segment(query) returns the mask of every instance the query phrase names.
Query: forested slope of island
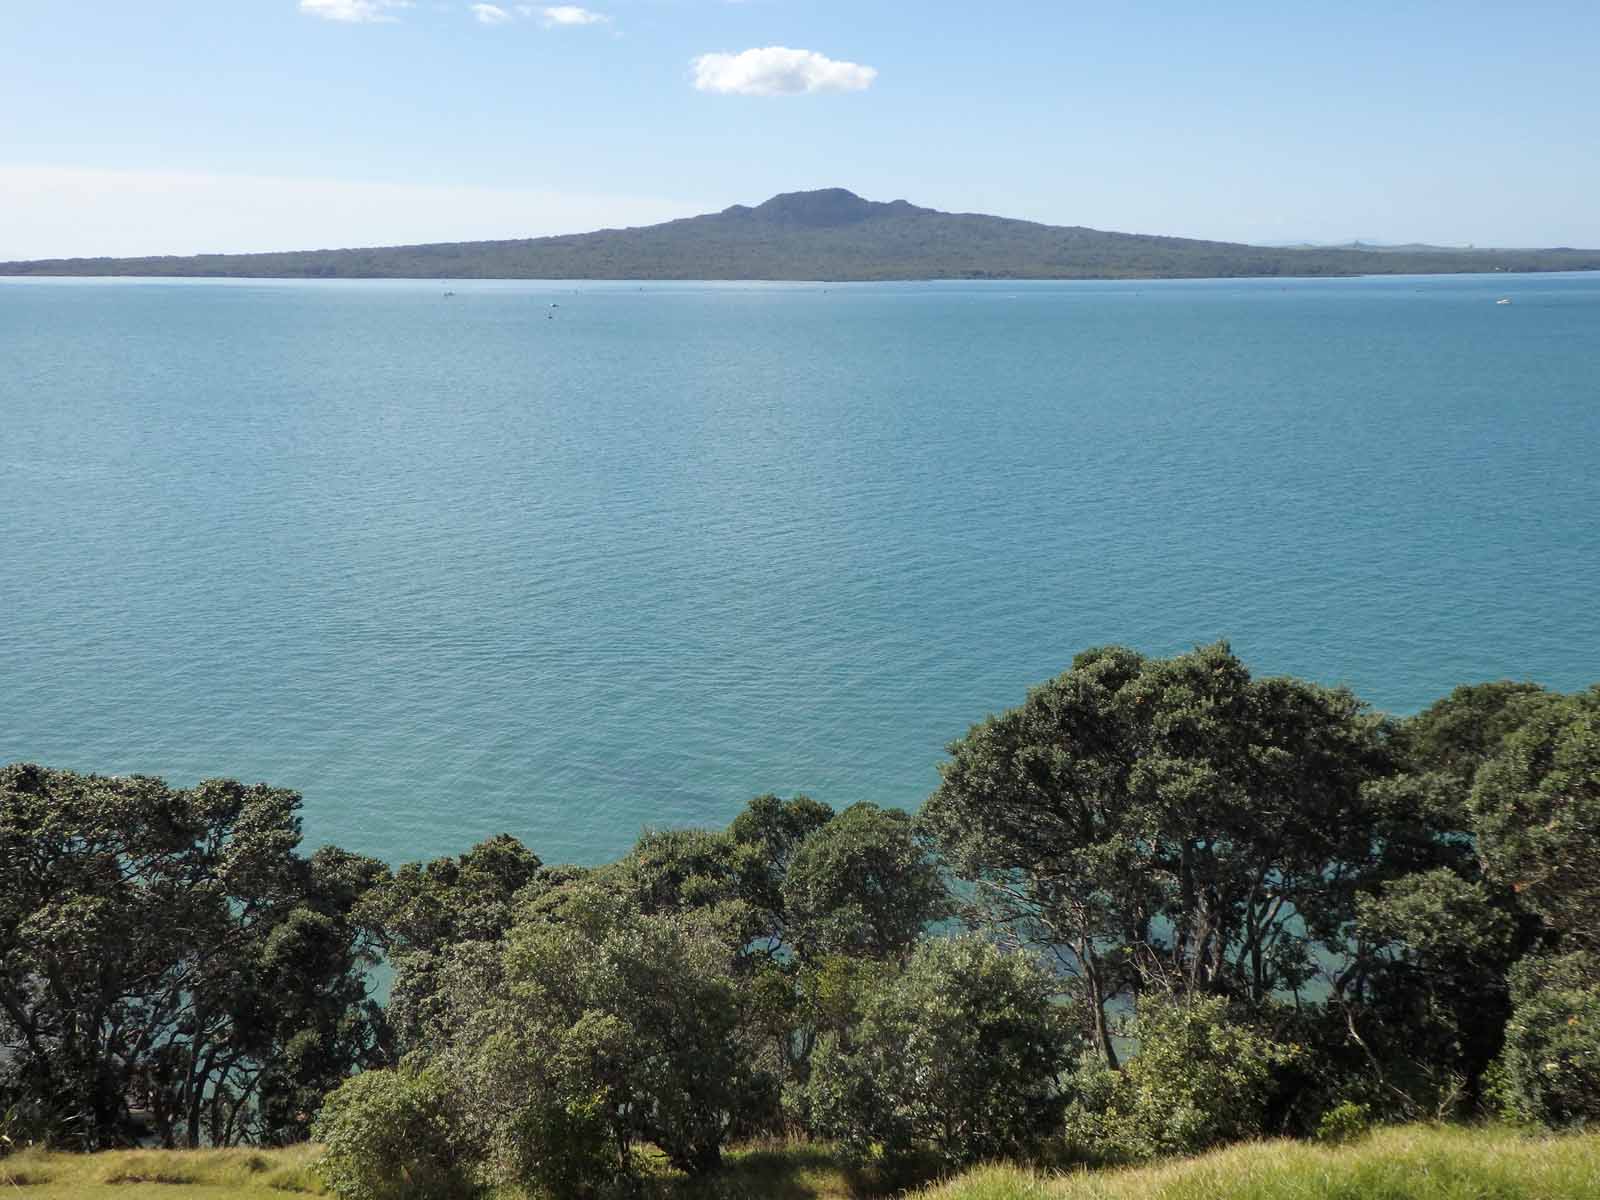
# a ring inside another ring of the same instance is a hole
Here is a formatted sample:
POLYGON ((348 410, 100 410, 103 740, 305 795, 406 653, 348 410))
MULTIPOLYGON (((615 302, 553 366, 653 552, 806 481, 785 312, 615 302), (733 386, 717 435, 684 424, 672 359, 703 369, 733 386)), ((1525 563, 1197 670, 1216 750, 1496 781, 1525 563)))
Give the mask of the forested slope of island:
POLYGON ((755 207, 736 205, 718 212, 644 227, 525 239, 248 254, 61 259, 0 263, 0 275, 268 277, 299 278, 471 278, 861 281, 966 278, 1073 279, 1252 277, 1600 270, 1600 249, 1280 248, 1049 225, 980 214, 941 212, 899 200, 875 203, 838 188, 778 195, 755 207))

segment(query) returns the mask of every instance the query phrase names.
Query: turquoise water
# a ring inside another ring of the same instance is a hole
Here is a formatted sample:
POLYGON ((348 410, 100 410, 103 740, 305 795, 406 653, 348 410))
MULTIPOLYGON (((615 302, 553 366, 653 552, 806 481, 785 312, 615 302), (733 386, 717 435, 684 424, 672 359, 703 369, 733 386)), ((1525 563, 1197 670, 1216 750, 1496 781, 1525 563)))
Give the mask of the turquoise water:
POLYGON ((941 746, 1091 645, 1116 640, 1159 654, 1223 636, 1257 669, 1349 684, 1380 708, 1412 712, 1460 682, 1511 675, 1570 690, 1600 680, 1600 469, 1600 275, 1308 281, 810 286, 352 282, 5 281, 0 304, 0 757, 106 772, 261 778, 305 792, 308 836, 397 860, 458 850, 505 829, 551 860, 597 861, 622 851, 645 824, 722 823, 754 792, 806 790, 839 806, 862 799, 915 807, 934 785, 941 746))

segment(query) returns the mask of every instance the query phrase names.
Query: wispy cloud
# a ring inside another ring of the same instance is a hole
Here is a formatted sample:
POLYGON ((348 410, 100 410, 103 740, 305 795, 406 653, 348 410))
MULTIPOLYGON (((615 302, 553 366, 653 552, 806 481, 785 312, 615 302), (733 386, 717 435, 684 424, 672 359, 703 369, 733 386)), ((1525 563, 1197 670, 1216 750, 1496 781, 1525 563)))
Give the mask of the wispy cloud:
POLYGON ((412 7, 411 0, 299 0, 299 10, 303 13, 328 20, 349 23, 367 23, 386 22, 396 20, 392 10, 412 7))
POLYGON ((871 85, 878 73, 875 68, 851 62, 833 60, 817 52, 778 46, 750 49, 738 54, 714 53, 701 55, 693 60, 694 85, 697 90, 716 93, 766 96, 863 90, 871 85))
POLYGON ((574 5, 560 5, 535 9, 531 6, 526 10, 530 13, 537 11, 543 23, 548 27, 568 27, 601 24, 610 22, 609 16, 574 5))
POLYGON ((469 6, 471 11, 478 22, 486 25, 497 25, 509 23, 513 20, 513 15, 507 10, 492 3, 474 3, 469 6))

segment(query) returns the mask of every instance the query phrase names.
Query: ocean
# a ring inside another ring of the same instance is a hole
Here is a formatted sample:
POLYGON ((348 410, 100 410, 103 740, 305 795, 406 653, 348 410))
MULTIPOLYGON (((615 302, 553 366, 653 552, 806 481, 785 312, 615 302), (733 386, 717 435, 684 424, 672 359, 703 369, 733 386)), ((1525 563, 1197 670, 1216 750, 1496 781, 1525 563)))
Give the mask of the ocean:
POLYGON ((720 825, 761 791, 916 807, 935 785, 943 746, 1093 645, 1117 642, 1162 655, 1223 637, 1255 670, 1348 685, 1379 709, 1409 714, 1464 682, 1508 677, 1573 691, 1600 679, 1600 274, 1316 280, 811 285, 559 282, 15 280, 0 285, 0 757, 88 771, 263 780, 303 792, 307 838, 398 861, 461 851, 486 836, 510 831, 550 862, 614 858, 647 826, 720 825))

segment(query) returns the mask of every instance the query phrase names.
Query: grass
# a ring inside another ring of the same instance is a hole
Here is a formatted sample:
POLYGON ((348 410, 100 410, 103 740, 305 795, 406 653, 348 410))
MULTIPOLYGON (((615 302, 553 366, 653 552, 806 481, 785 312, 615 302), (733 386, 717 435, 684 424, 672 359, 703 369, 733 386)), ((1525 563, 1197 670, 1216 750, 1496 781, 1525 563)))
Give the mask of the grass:
POLYGON ((187 1151, 133 1150, 81 1155, 27 1151, 0 1160, 0 1200, 179 1200, 292 1200, 296 1196, 325 1194, 309 1167, 317 1152, 314 1147, 303 1146, 280 1150, 235 1149, 187 1151))
POLYGON ((1600 1135, 1532 1136, 1495 1128, 1410 1126, 1381 1130, 1341 1148, 1281 1141, 1244 1144, 1196 1158, 1125 1170, 1048 1174, 1006 1166, 981 1168, 947 1184, 921 1193, 919 1200, 1313 1200, 1592 1200, 1600 1195, 1600 1135))
MULTIPOLYGON (((694 1182, 662 1173, 651 1190, 668 1200, 843 1200, 897 1194, 923 1200, 1593 1200, 1600 1196, 1600 1133, 1549 1138, 1496 1128, 1408 1126, 1385 1129, 1340 1148, 1271 1140, 1147 1167, 1100 1171, 1047 1171, 1007 1165, 982 1167, 921 1190, 906 1192, 908 1180, 844 1164, 824 1146, 780 1143, 746 1147, 730 1153, 721 1172, 694 1182)), ((0 1200, 293 1200, 296 1195, 324 1195, 310 1170, 315 1147, 283 1150, 130 1151, 81 1156, 28 1152, 0 1161, 0 1200)))
POLYGON ((834 1200, 903 1195, 937 1175, 936 1165, 930 1162, 907 1163, 891 1173, 880 1164, 854 1165, 842 1159, 831 1146, 821 1143, 771 1141, 739 1147, 725 1153, 723 1167, 712 1175, 693 1180, 663 1170, 652 1178, 653 1192, 663 1200, 834 1200))

